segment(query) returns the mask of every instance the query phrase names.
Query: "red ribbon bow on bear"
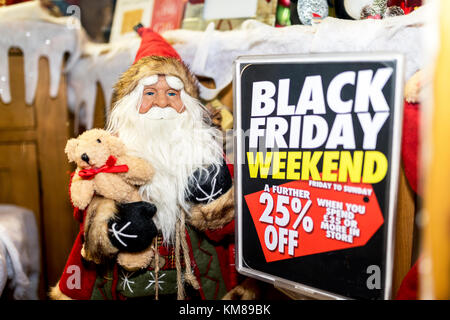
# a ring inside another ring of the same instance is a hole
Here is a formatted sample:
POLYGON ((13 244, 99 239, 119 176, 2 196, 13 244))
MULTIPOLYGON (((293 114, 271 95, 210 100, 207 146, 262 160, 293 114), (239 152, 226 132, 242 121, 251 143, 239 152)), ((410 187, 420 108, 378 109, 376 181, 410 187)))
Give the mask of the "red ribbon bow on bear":
POLYGON ((84 169, 80 171, 79 171, 78 175, 83 179, 90 180, 94 178, 96 174, 103 172, 106 173, 116 173, 127 172, 129 169, 127 165, 123 165, 115 166, 117 160, 114 156, 110 156, 107 161, 106 164, 99 168, 84 169))

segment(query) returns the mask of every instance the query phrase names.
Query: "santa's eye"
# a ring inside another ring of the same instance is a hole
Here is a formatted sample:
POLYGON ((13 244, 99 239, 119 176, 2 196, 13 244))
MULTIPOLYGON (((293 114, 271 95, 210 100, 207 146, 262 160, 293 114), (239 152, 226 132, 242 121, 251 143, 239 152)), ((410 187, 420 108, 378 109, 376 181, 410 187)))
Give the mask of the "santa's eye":
POLYGON ((169 92, 168 95, 171 96, 176 96, 176 93, 172 92, 169 92))
POLYGON ((145 95, 153 96, 154 94, 154 92, 146 92, 145 95))
POLYGON ((96 140, 98 141, 96 142, 101 143, 101 140, 99 139, 96 140))

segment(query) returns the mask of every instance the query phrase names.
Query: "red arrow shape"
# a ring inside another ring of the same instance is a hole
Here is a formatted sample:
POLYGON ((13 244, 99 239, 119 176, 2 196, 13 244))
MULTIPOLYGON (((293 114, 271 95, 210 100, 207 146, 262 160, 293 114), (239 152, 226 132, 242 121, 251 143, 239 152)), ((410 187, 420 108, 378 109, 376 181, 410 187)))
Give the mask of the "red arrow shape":
POLYGON ((356 247, 365 245, 384 222, 383 216, 375 194, 371 185, 365 184, 343 183, 331 183, 315 181, 293 181, 279 186, 275 185, 267 185, 264 190, 244 196, 257 231, 258 236, 267 262, 269 262, 356 247))

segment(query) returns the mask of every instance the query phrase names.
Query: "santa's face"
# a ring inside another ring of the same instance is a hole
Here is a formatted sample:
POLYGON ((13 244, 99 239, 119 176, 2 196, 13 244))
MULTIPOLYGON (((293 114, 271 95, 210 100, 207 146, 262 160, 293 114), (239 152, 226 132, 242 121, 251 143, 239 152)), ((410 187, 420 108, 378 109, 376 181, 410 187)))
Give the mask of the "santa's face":
POLYGON ((184 105, 181 99, 180 90, 176 90, 167 83, 165 76, 159 75, 156 83, 145 85, 143 91, 142 101, 139 107, 139 114, 147 114, 147 116, 156 120, 159 119, 165 119, 170 118, 175 113, 181 113, 185 110, 184 105))
POLYGON ((149 183, 140 187, 140 194, 143 200, 156 204, 157 212, 154 218, 155 223, 162 232, 164 241, 170 242, 175 239, 175 226, 180 216, 181 208, 189 212, 190 204, 185 197, 189 179, 197 169, 215 165, 221 165, 223 160, 223 154, 220 131, 204 121, 208 116, 207 112, 200 102, 186 93, 183 82, 177 77, 169 75, 153 75, 142 79, 132 92, 117 102, 109 117, 108 124, 108 131, 117 134, 125 144, 130 154, 140 157, 149 161, 155 169, 155 175, 149 183))

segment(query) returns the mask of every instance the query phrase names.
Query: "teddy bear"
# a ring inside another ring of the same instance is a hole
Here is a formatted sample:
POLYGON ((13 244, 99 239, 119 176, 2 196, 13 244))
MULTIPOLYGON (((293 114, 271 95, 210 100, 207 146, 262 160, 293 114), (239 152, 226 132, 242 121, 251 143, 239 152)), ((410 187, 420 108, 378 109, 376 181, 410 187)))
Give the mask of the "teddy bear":
MULTIPOLYGON (((151 246, 137 252, 120 251, 108 238, 108 232, 112 232, 117 236, 117 240, 126 246, 126 241, 134 237, 132 227, 128 230, 116 229, 115 224, 111 219, 118 211, 118 206, 124 205, 128 203, 142 201, 138 190, 138 186, 148 183, 151 179, 154 173, 152 166, 145 160, 128 154, 125 146, 117 137, 102 129, 91 129, 68 141, 65 150, 70 162, 74 162, 78 166, 72 176, 69 189, 71 201, 74 207, 85 211, 84 226, 84 241, 81 254, 85 260, 92 261, 97 264, 101 264, 107 259, 117 256, 117 261, 125 270, 134 271, 148 266, 153 256, 153 251, 151 246)), ((143 201, 141 205, 146 207, 148 214, 147 219, 151 219, 156 211, 156 206, 143 201)), ((115 220, 120 220, 120 216, 115 216, 115 220)))

